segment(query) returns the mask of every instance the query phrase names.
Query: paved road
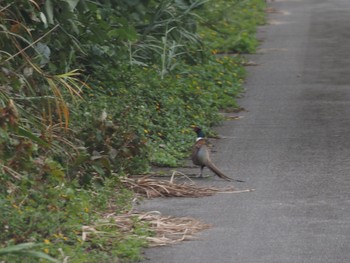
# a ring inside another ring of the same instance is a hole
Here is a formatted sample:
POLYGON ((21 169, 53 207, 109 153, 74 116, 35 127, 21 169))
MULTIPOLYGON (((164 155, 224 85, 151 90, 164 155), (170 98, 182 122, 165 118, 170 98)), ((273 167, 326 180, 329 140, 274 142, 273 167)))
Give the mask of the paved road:
MULTIPOLYGON (((197 199, 159 199, 145 203, 142 208, 148 210, 158 210, 167 215, 193 216, 213 225, 212 229, 202 232, 200 241, 185 242, 175 246, 147 250, 145 263, 317 263, 350 263, 350 54, 350 0, 276 0, 269 4, 281 12, 270 14, 271 24, 260 29, 259 36, 264 40, 259 53, 251 58, 260 65, 250 68, 246 85, 247 93, 240 103, 249 111, 241 113, 245 117, 238 121, 225 122, 217 131, 226 138, 215 142, 217 151, 212 159, 229 174, 247 180, 244 184, 235 184, 241 188, 247 187, 256 188, 255 192, 243 194, 219 194, 212 197, 197 199)), ((226 184, 218 179, 211 179, 211 183, 218 185, 226 184)))

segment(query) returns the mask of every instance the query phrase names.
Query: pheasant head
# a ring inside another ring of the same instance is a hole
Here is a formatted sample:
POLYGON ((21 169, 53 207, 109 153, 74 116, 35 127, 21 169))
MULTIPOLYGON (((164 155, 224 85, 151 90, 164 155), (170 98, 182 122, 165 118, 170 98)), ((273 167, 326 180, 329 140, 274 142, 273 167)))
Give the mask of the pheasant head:
POLYGON ((205 135, 201 128, 197 126, 194 126, 192 127, 195 132, 196 132, 197 136, 197 141, 201 139, 204 139, 205 137, 205 135))

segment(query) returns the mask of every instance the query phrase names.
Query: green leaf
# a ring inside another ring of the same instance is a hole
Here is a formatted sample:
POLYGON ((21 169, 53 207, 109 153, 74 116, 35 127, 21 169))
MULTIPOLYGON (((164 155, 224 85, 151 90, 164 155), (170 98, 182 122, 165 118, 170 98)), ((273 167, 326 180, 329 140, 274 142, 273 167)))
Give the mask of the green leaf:
POLYGON ((48 26, 47 19, 44 13, 42 12, 40 12, 40 18, 43 23, 45 28, 49 27, 48 26))
POLYGON ((21 137, 22 136, 26 137, 39 144, 42 146, 49 147, 50 145, 46 142, 35 135, 34 134, 27 130, 22 127, 18 127, 17 130, 18 128, 18 133, 21 137))
POLYGON ((25 255, 29 255, 33 257, 44 259, 45 259, 51 262, 57 263, 61 262, 60 261, 42 252, 34 251, 24 251, 25 255))
POLYGON ((53 5, 51 0, 46 0, 44 5, 46 13, 47 19, 49 24, 54 24, 54 19, 53 21, 54 17, 53 10, 53 5))
POLYGON ((126 28, 113 29, 111 30, 106 34, 111 38, 118 38, 119 40, 126 41, 133 41, 137 39, 137 34, 134 28, 130 27, 128 27, 126 28))
POLYGON ((8 255, 12 255, 28 257, 28 256, 45 259, 51 262, 57 263, 60 262, 60 261, 42 252, 31 250, 35 247, 39 246, 40 245, 32 242, 27 242, 29 243, 24 243, 11 246, 3 248, 0 249, 0 256, 8 255))
POLYGON ((0 249, 0 255, 3 255, 12 253, 29 249, 33 248, 39 245, 31 242, 28 243, 24 243, 3 248, 0 249))
POLYGON ((79 1, 80 0, 65 0, 69 5, 71 13, 72 11, 73 13, 73 11, 77 5, 79 1))
POLYGON ((104 168, 102 168, 98 165, 92 165, 93 169, 98 173, 103 176, 104 174, 105 176, 105 171, 102 169, 104 168))

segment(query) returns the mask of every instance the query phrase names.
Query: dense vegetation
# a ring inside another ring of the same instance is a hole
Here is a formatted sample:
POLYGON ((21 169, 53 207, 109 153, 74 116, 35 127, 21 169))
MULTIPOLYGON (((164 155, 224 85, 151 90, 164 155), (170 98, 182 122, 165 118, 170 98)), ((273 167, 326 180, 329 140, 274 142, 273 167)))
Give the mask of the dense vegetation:
POLYGON ((219 110, 236 108, 235 96, 241 92, 244 75, 240 53, 253 52, 258 44, 255 38, 256 26, 264 22, 264 0, 207 1, 195 0, 4 0, 0 2, 0 223, 0 260, 7 262, 36 262, 40 258, 54 262, 54 258, 67 262, 107 262, 118 259, 137 260, 139 247, 146 245, 140 236, 149 234, 146 227, 135 222, 134 233, 124 236, 114 224, 102 224, 98 230, 105 234, 84 238, 82 227, 103 219, 103 210, 121 213, 129 211, 133 195, 119 183, 119 177, 148 172, 152 165, 177 166, 186 155, 194 137, 189 126, 196 124, 207 128, 221 121, 219 110))

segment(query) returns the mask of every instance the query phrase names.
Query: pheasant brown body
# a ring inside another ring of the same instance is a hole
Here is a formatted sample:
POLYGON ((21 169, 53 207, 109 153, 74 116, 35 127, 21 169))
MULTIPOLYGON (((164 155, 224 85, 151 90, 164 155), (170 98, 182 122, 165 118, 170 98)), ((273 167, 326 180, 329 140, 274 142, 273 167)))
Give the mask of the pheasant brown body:
POLYGON ((191 157, 194 164, 200 166, 200 175, 198 176, 202 177, 202 173, 205 166, 206 167, 208 168, 218 176, 223 179, 229 181, 233 181, 244 182, 239 180, 235 180, 229 177, 219 170, 219 168, 215 166, 215 164, 211 161, 210 156, 209 150, 206 144, 206 140, 204 139, 204 135, 200 128, 197 127, 194 129, 198 136, 197 140, 193 147, 191 157))

